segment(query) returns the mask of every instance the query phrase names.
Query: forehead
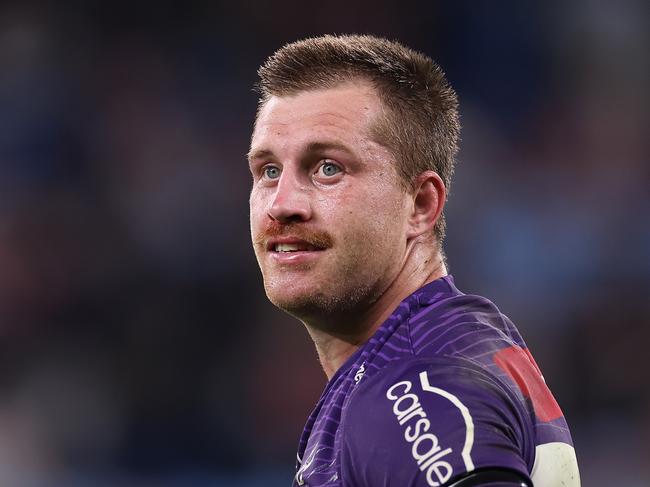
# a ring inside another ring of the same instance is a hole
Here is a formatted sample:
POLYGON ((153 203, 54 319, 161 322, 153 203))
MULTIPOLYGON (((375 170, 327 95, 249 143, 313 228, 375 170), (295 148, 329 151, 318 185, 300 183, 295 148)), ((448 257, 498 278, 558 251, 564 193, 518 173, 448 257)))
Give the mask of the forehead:
POLYGON ((333 88, 306 91, 288 96, 272 96, 259 111, 251 143, 251 149, 264 149, 271 145, 292 143, 293 144, 309 143, 319 138, 333 139, 343 143, 355 145, 363 140, 367 141, 369 129, 381 111, 381 103, 373 87, 364 82, 342 84, 333 88))

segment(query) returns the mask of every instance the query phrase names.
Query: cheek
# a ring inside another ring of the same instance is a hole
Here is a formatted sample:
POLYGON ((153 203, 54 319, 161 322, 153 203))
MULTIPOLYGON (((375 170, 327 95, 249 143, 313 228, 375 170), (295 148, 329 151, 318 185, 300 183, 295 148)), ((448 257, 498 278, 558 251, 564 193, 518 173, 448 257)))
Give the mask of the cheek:
POLYGON ((392 185, 385 184, 382 188, 381 184, 376 187, 377 191, 373 191, 373 194, 368 195, 366 201, 371 217, 379 231, 387 236, 399 233, 403 230, 407 218, 403 194, 392 185))
POLYGON ((265 208, 258 194, 252 193, 249 200, 249 220, 251 241, 255 255, 259 258, 260 249, 256 242, 256 240, 260 234, 264 229, 266 213, 265 208))
POLYGON ((372 249, 375 252, 380 251, 385 257, 385 253, 399 250, 406 243, 406 214, 403 198, 392 187, 385 191, 378 184, 373 190, 357 196, 352 203, 341 205, 348 208, 345 215, 350 232, 357 241, 357 245, 372 249))
POLYGON ((265 214, 264 208, 265 208, 263 200, 259 191, 253 190, 249 198, 249 215, 252 228, 259 221, 261 216, 265 214))

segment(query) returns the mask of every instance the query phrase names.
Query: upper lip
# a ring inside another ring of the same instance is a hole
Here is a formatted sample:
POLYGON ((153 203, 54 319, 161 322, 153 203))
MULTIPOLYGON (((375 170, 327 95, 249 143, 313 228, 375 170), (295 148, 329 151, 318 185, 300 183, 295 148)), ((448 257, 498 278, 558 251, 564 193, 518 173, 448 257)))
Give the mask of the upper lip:
POLYGON ((308 246, 312 247, 316 250, 323 250, 323 248, 308 241, 297 237, 286 236, 284 237, 278 237, 269 239, 266 244, 266 249, 269 251, 273 251, 276 245, 281 244, 294 244, 304 246, 308 246))

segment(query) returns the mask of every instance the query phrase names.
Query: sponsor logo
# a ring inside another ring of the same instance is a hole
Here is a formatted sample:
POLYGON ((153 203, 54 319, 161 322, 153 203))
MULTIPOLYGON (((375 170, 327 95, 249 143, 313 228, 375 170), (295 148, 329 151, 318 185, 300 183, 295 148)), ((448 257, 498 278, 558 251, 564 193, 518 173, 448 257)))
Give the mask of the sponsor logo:
POLYGON ((438 487, 448 481, 453 474, 452 465, 444 459, 453 452, 451 447, 443 448, 437 436, 430 431, 431 423, 426 413, 422 407, 418 395, 412 391, 414 385, 409 381, 405 380, 396 383, 387 390, 386 396, 392 403, 392 410, 399 424, 403 429, 403 434, 406 441, 411 444, 411 454, 419 469, 424 473, 428 484, 432 487, 438 487))

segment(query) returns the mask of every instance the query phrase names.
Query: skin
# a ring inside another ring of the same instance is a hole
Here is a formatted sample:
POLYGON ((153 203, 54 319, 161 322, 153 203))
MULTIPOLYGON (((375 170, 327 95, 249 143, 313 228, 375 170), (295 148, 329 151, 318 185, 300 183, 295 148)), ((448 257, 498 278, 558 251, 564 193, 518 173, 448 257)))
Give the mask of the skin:
POLYGON ((371 129, 384 107, 370 83, 358 81, 322 90, 306 91, 294 95, 270 98, 259 112, 252 138, 249 160, 253 183, 250 199, 250 223, 254 249, 263 277, 266 294, 274 304, 302 321, 315 343, 321 364, 328 378, 371 336, 403 299, 427 283, 447 274, 432 230, 443 209, 446 196, 444 183, 435 172, 427 171, 417 178, 412 191, 405 190, 398 180, 394 159, 389 150, 371 138, 371 129), (300 251, 282 253, 275 251, 277 243, 297 245, 300 251))

